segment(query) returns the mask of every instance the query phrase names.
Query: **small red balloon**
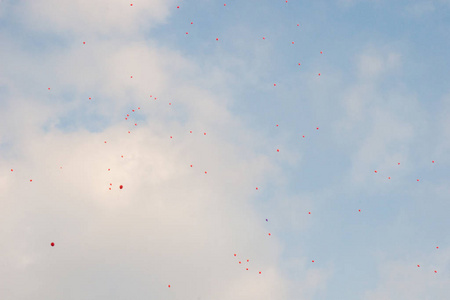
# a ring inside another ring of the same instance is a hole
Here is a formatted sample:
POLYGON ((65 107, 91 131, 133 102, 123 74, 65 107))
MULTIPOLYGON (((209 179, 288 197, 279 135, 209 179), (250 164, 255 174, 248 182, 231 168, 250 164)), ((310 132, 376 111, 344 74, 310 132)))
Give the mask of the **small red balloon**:
POLYGON ((123 185, 120 185, 119 188, 122 189, 123 189, 123 185))
POLYGON ((261 274, 261 271, 259 271, 259 274, 261 274))
POLYGON ((52 241, 51 246, 53 247, 55 245, 52 241))
POLYGON ((236 256, 236 254, 233 255, 236 256))
POLYGON ((169 283, 168 287, 170 288, 171 286, 169 283))

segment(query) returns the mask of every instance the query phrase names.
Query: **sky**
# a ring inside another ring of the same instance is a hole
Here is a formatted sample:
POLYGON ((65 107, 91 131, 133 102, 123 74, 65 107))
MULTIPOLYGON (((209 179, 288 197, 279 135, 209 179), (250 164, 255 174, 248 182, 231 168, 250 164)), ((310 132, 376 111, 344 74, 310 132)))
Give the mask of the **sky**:
POLYGON ((450 72, 450 0, 320 0, 312 1, 290 0, 120 0, 24 1, 0 0, 0 298, 6 300, 108 299, 215 300, 311 300, 334 299, 359 300, 446 299, 450 293, 450 184, 450 72))

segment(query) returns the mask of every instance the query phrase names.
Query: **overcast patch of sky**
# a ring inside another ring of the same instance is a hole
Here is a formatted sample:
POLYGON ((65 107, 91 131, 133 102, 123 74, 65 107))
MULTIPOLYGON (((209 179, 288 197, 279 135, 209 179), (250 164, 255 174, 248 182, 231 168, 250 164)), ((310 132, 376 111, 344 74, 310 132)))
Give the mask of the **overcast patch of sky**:
MULTIPOLYGON (((206 124, 234 143, 242 143, 241 156, 262 155, 260 163, 272 162, 264 170, 274 173, 265 177, 258 197, 250 196, 252 210, 260 217, 269 214, 282 254, 277 262, 291 298, 302 294, 307 299, 339 297, 347 299, 370 299, 375 294, 379 298, 406 299, 408 286, 382 288, 388 284, 382 279, 392 266, 400 265, 404 275, 417 271, 415 259, 434 255, 435 244, 445 249, 449 242, 444 230, 450 225, 447 219, 446 188, 448 160, 445 156, 448 145, 448 120, 435 117, 446 105, 448 74, 448 7, 444 2, 432 2, 438 8, 432 11, 421 2, 354 1, 334 2, 258 1, 222 3, 202 1, 196 3, 182 2, 178 11, 172 2, 166 19, 152 29, 132 27, 146 32, 146 41, 141 43, 139 34, 133 35, 132 42, 104 41, 93 57, 91 71, 112 64, 121 66, 120 57, 138 57, 132 66, 137 67, 145 49, 153 49, 146 62, 151 63, 151 56, 162 58, 164 51, 178 58, 154 64, 155 70, 165 70, 157 95, 166 102, 174 100, 175 115, 158 103, 157 109, 143 113, 139 124, 149 124, 160 138, 165 133, 161 124, 167 124, 181 135, 187 124, 201 127, 206 124), (208 114, 225 119, 216 126, 208 114), (255 146, 250 153, 246 153, 245 145, 255 146), (316 259, 314 267, 309 267, 312 257, 316 259), (323 285, 313 289, 316 281, 323 285), (210 102, 211 96, 221 101, 210 102), (433 158, 439 163, 430 165, 433 158)), ((73 35, 55 34, 23 28, 9 15, 2 23, 2 33, 17 44, 3 49, 12 58, 10 83, 26 83, 28 90, 19 92, 29 97, 42 87, 47 76, 65 88, 52 87, 55 96, 44 97, 46 85, 34 100, 26 98, 19 103, 33 107, 15 111, 14 118, 33 115, 33 111, 48 111, 33 124, 42 125, 41 120, 48 120, 47 133, 58 128, 59 140, 69 136, 77 137, 77 130, 86 129, 97 137, 106 132, 112 137, 123 120, 122 110, 136 106, 145 90, 129 84, 121 84, 108 91, 108 84, 122 82, 116 75, 127 69, 110 69, 107 79, 84 76, 80 71, 60 77, 53 75, 60 65, 51 61, 49 52, 58 55, 67 70, 72 70, 77 64, 65 62, 66 57, 78 52, 73 35), (102 102, 84 111, 79 99, 89 97, 84 88, 90 88, 96 100, 96 87, 89 82, 90 78, 101 85, 97 92, 102 102), (33 72, 17 72, 20 61, 33 72), (47 108, 50 103, 59 103, 52 111, 47 108), (44 75, 38 76, 41 67, 44 75)), ((136 290, 140 284, 129 281, 117 270, 107 282, 121 282, 136 290)), ((438 260, 440 282, 448 282, 448 263, 438 260)), ((419 280, 429 289, 433 270, 427 269, 428 274, 419 280)), ((136 132, 142 143, 132 144, 136 148, 148 149, 139 128, 136 132)), ((16 134, 29 132, 28 128, 17 130, 18 122, 9 128, 16 134)), ((446 295, 448 288, 440 284, 435 295, 446 295)), ((422 293, 408 295, 409 299, 422 299, 422 293)), ((200 153, 206 159, 208 148, 200 153)))

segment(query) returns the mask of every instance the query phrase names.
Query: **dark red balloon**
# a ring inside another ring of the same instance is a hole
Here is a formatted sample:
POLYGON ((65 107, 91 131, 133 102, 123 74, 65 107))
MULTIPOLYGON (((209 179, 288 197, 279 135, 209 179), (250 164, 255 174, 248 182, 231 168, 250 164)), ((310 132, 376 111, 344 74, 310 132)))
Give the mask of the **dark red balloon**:
POLYGON ((55 245, 52 241, 51 246, 53 247, 55 245))
POLYGON ((122 189, 123 189, 123 185, 120 185, 119 188, 122 189))

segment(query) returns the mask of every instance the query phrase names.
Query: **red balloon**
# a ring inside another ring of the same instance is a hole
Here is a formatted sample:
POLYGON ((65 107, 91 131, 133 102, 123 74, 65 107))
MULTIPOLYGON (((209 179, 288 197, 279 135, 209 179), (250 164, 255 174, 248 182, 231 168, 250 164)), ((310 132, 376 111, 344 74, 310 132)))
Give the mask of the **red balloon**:
POLYGON ((123 189, 123 185, 120 185, 119 188, 122 189, 123 189))
POLYGON ((52 241, 51 246, 53 247, 55 245, 52 241))

